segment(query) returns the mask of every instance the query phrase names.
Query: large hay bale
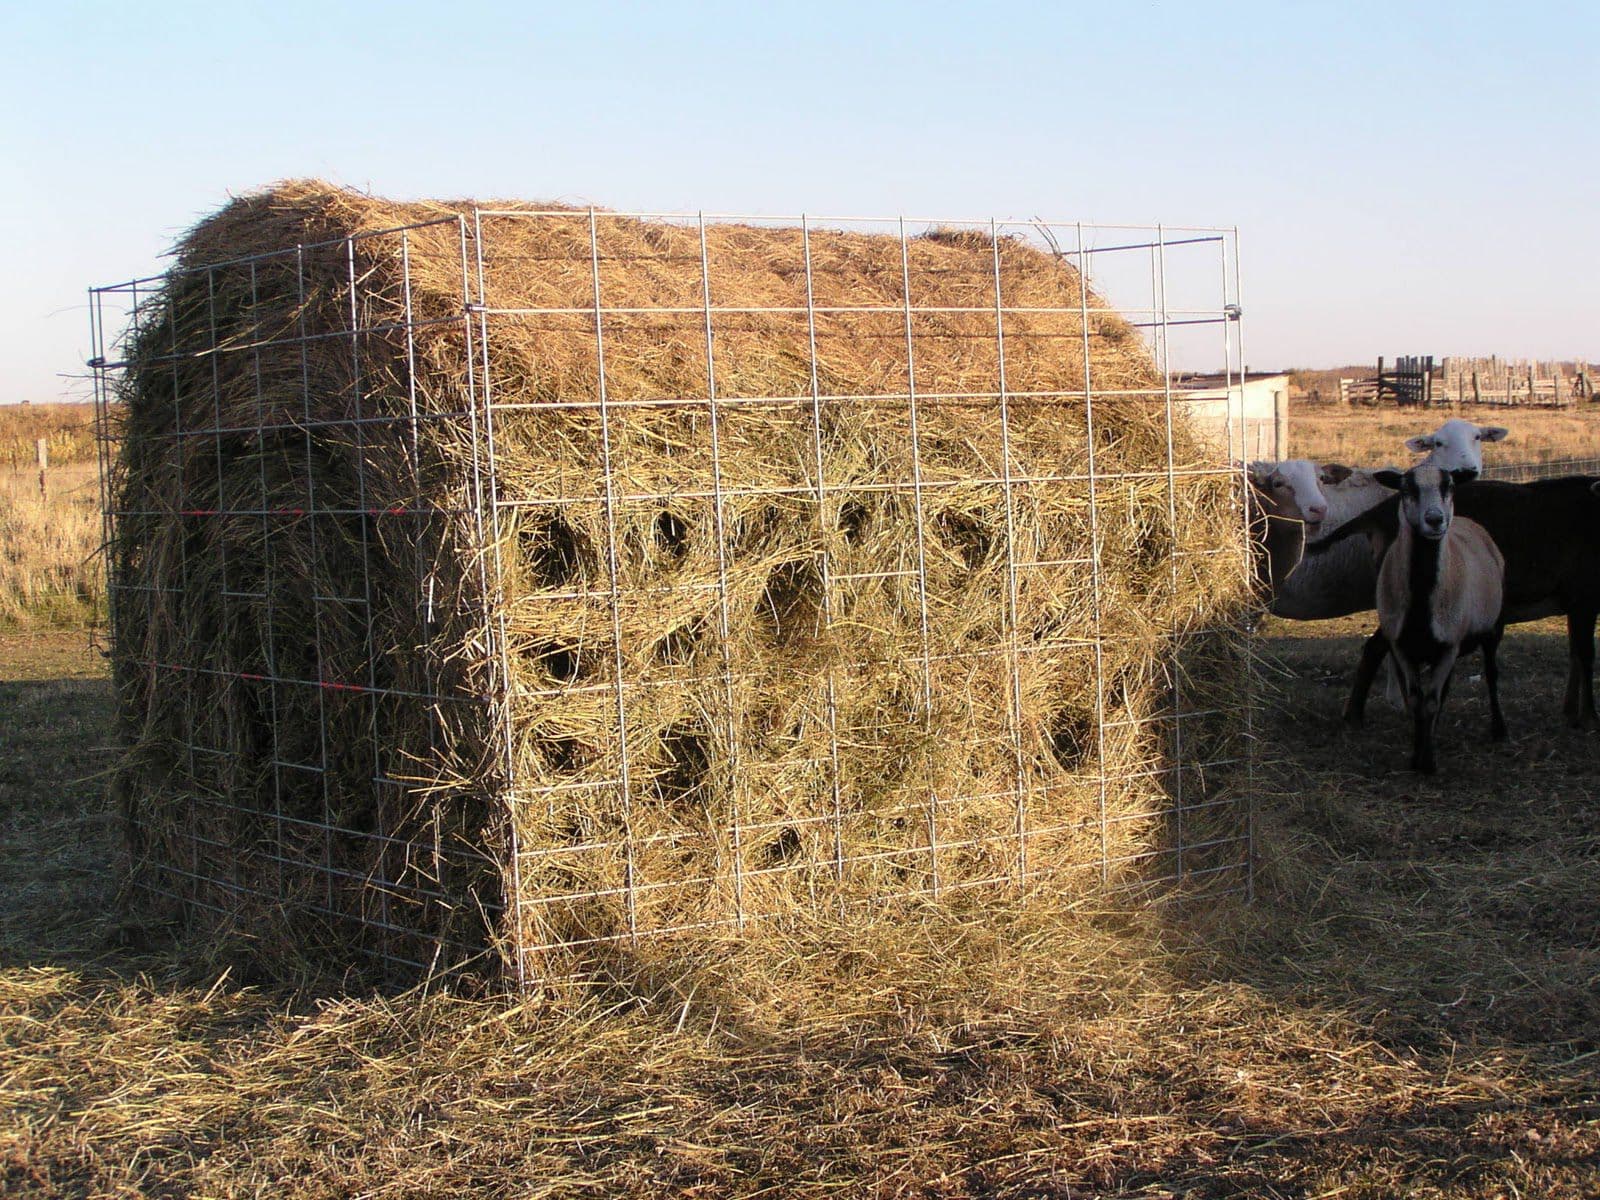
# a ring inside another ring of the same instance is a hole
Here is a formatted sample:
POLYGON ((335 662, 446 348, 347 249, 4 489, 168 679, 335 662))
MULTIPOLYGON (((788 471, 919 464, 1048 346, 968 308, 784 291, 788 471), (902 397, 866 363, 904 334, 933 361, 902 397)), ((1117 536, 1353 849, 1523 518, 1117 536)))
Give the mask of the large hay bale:
POLYGON ((524 205, 395 204, 316 183, 292 183, 237 200, 190 232, 160 289, 144 294, 126 348, 113 553, 115 655, 128 753, 119 775, 141 883, 270 946, 365 951, 411 965, 456 964, 491 949, 529 974, 568 968, 574 948, 801 911, 807 907, 1050 877, 1068 889, 1242 865, 1242 804, 1215 773, 1242 755, 1235 615, 1245 596, 1234 479, 1204 458, 1170 408, 1139 332, 1103 306, 1068 263, 1019 239, 940 229, 914 237, 744 224, 679 224, 524 205))

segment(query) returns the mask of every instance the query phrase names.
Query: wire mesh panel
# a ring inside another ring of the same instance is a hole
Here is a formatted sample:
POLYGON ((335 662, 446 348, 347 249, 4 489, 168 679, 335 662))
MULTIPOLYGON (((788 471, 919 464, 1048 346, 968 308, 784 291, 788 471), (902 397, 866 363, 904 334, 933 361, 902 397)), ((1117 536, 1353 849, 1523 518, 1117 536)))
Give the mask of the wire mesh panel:
POLYGON ((521 980, 576 968, 613 945, 837 907, 1048 879, 1067 892, 1172 881, 1224 890, 1250 887, 1250 677, 1239 617, 1248 596, 1239 470, 1192 436, 1169 381, 1177 366, 1239 366, 1237 244, 1231 232, 909 220, 735 218, 548 208, 392 205, 310 184, 237 202, 195 230, 168 276, 94 291, 97 392, 107 458, 115 660, 129 754, 119 778, 143 886, 267 943, 359 950, 413 971, 498 955, 521 980))

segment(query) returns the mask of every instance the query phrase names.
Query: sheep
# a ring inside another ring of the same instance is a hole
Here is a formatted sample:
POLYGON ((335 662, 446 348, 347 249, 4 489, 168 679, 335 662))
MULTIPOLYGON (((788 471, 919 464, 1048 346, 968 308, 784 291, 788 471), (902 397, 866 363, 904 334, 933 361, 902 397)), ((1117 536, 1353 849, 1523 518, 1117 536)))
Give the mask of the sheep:
MULTIPOLYGON (((1571 476, 1517 484, 1489 481, 1464 484, 1455 491, 1454 511, 1486 528, 1505 558, 1505 623, 1514 624, 1566 613, 1568 627, 1569 669, 1563 709, 1569 724, 1577 728, 1600 729, 1593 693, 1595 624, 1600 612, 1600 498, 1594 490, 1600 483, 1594 476, 1571 476)), ((1313 561, 1349 542, 1372 544, 1379 553, 1398 536, 1398 497, 1393 497, 1319 542, 1307 545, 1305 558, 1313 561)), ((1364 647, 1344 713, 1347 724, 1360 726, 1367 693, 1388 651, 1382 633, 1374 634, 1364 647)))
POLYGON ((1471 472, 1458 478, 1463 482, 1477 478, 1482 472, 1481 444, 1502 441, 1510 431, 1500 426, 1480 426, 1459 418, 1447 419, 1434 433, 1417 435, 1405 441, 1406 448, 1416 453, 1428 455, 1422 463, 1454 472, 1471 472))
POLYGON ((1303 551, 1390 495, 1372 480, 1371 474, 1339 464, 1319 465, 1304 459, 1274 463, 1258 462, 1249 465, 1261 512, 1250 514, 1259 550, 1266 559, 1257 563, 1257 575, 1272 614, 1295 620, 1327 619, 1372 609, 1376 570, 1370 552, 1357 542, 1340 542, 1333 553, 1308 558, 1303 551))
MULTIPOLYGON (((1257 577, 1271 613, 1292 620, 1327 620, 1373 609, 1378 565, 1387 541, 1377 540, 1369 547, 1361 541, 1333 537, 1335 533, 1388 499, 1391 494, 1375 482, 1373 472, 1331 463, 1318 467, 1304 459, 1281 463, 1251 463, 1252 478, 1262 482, 1281 481, 1283 489, 1275 493, 1280 512, 1306 511, 1318 505, 1324 514, 1320 522, 1306 522, 1302 540, 1268 522, 1266 532, 1276 535, 1257 542, 1267 562, 1258 564, 1257 577)), ((1506 439, 1509 431, 1501 426, 1481 426, 1453 417, 1432 433, 1415 435, 1404 444, 1414 452, 1427 454, 1420 464, 1458 472, 1457 479, 1475 479, 1482 470, 1482 445, 1506 439)), ((1386 652, 1380 633, 1369 638, 1343 717, 1353 727, 1362 724, 1366 695, 1386 652)))
POLYGON ((1412 768, 1428 775, 1436 771, 1434 732, 1457 658, 1481 648, 1491 714, 1491 739, 1504 740, 1507 731, 1499 703, 1496 651, 1502 637, 1505 561, 1486 529, 1469 518, 1454 515, 1455 474, 1430 466, 1418 466, 1402 474, 1391 470, 1376 472, 1378 483, 1400 491, 1397 538, 1379 570, 1376 598, 1380 627, 1401 677, 1413 725, 1412 768))
MULTIPOLYGON (((1271 498, 1267 504, 1281 515, 1295 516, 1305 522, 1308 542, 1326 536, 1388 498, 1388 492, 1375 485, 1372 472, 1333 463, 1320 465, 1304 458, 1275 462, 1258 460, 1248 464, 1251 481, 1271 498)), ((1416 435, 1405 442, 1407 449, 1427 455, 1417 465, 1428 465, 1455 472, 1464 480, 1476 479, 1482 472, 1482 444, 1502 441, 1510 432, 1502 426, 1480 426, 1458 418, 1450 418, 1432 433, 1416 435)))

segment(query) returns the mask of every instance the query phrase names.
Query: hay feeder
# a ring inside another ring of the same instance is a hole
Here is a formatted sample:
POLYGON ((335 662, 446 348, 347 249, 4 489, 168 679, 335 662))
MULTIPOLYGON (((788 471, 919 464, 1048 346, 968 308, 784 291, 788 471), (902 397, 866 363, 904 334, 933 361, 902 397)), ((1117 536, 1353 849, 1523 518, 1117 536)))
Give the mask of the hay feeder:
POLYGON ((661 216, 521 204, 393 203, 314 182, 293 182, 235 200, 187 234, 165 276, 93 290, 96 383, 107 481, 111 640, 125 751, 116 777, 138 889, 254 942, 262 955, 381 960, 405 974, 501 963, 519 983, 576 971, 643 943, 799 921, 819 909, 946 900, 984 888, 1041 886, 1063 896, 1172 881, 1228 892, 1250 887, 1249 672, 1240 617, 1248 603, 1237 473, 1196 444, 1168 384, 1167 362, 1190 335, 1238 370, 1236 271, 1229 231, 661 216), (1112 310, 1100 279, 1138 281, 1137 307, 1112 310), (1208 291, 1179 303, 1180 278, 1208 291))

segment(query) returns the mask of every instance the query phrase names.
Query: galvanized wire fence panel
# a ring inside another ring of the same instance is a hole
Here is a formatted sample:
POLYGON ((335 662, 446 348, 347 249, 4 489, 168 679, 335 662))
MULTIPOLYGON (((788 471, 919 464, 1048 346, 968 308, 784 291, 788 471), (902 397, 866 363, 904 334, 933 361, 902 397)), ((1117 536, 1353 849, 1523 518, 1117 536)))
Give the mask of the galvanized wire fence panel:
POLYGON ((1173 883, 1225 892, 1251 888, 1252 673, 1239 618, 1249 578, 1240 492, 1244 429, 1228 430, 1228 457, 1193 440, 1170 384, 1176 366, 1241 366, 1236 235, 1227 230, 464 208, 444 217, 202 259, 197 246, 174 273, 92 291, 117 678, 130 754, 119 780, 133 829, 138 885, 267 942, 349 948, 413 973, 496 955, 524 982, 644 939, 911 897, 1050 881, 1068 892, 1173 883))
POLYGON ((1510 463, 1486 463, 1482 475, 1486 479, 1519 482, 1573 475, 1600 475, 1600 458, 1568 458, 1538 462, 1510 463))

